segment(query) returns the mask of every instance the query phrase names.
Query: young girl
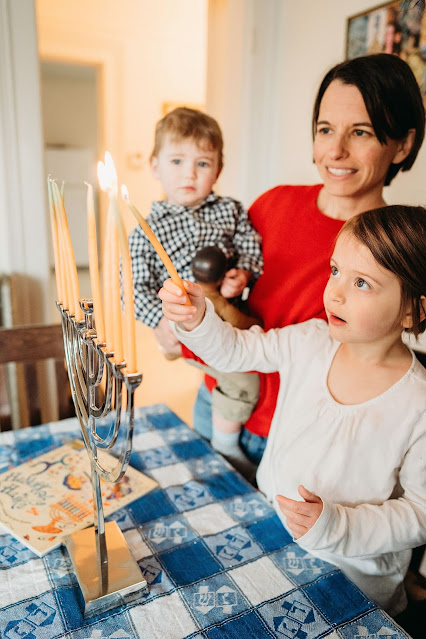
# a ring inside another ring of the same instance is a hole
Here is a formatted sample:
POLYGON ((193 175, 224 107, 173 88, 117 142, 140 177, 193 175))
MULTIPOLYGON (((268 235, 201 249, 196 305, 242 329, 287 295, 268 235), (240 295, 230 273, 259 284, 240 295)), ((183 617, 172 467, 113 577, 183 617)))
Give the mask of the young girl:
POLYGON ((401 340, 403 330, 417 335, 425 330, 426 256, 426 208, 391 205, 356 216, 347 221, 338 235, 330 264, 330 277, 323 296, 328 322, 316 319, 263 333, 258 326, 242 332, 217 318, 199 286, 185 283, 193 307, 184 306, 184 294, 168 279, 160 293, 164 315, 173 322, 177 337, 210 365, 224 371, 279 371, 281 382, 279 397, 263 459, 257 473, 258 488, 275 504, 279 515, 301 547, 341 568, 367 595, 394 616, 407 606, 403 582, 411 556, 411 549, 426 542, 426 371, 401 340))

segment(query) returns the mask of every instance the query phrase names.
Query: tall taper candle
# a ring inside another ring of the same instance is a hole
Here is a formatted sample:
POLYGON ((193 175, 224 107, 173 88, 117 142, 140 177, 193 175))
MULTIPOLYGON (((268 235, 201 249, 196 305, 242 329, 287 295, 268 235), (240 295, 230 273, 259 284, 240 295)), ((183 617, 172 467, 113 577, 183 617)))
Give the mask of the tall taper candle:
POLYGON ((92 297, 93 301, 95 322, 97 336, 97 340, 100 344, 105 342, 105 332, 104 317, 100 285, 96 228, 96 222, 93 195, 93 188, 91 184, 86 183, 88 188, 87 193, 87 214, 88 236, 89 269, 92 297))
POLYGON ((126 231, 120 213, 116 199, 114 199, 113 204, 118 231, 120 244, 124 305, 123 341, 126 346, 124 350, 124 355, 126 362, 127 373, 137 373, 136 352, 135 320, 134 313, 133 284, 131 262, 126 231))
POLYGON ((67 219, 63 200, 56 182, 51 182, 52 187, 53 199, 57 215, 59 234, 59 250, 64 252, 64 263, 65 275, 67 282, 68 293, 70 296, 68 300, 69 309, 75 316, 76 321, 82 321, 82 311, 79 304, 80 292, 77 271, 67 219))

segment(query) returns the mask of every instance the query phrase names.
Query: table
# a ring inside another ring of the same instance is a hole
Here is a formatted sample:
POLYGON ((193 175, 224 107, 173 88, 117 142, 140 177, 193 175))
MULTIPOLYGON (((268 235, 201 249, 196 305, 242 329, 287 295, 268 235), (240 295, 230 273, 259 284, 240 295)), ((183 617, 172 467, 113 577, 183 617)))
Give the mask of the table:
MULTIPOLYGON (((270 638, 313 639, 319 637, 334 639, 396 639, 409 636, 336 568, 308 554, 293 543, 273 509, 260 494, 237 473, 201 438, 163 404, 135 409, 135 431, 131 465, 155 479, 160 486, 109 517, 117 521, 149 585, 149 592, 140 600, 102 615, 84 620, 81 614, 81 597, 66 549, 62 546, 39 558, 0 527, 0 637, 6 639, 50 639, 62 637, 69 639, 257 639, 270 638)), ((33 428, 0 434, 0 472, 74 439, 79 433, 77 419, 70 419, 33 428)))

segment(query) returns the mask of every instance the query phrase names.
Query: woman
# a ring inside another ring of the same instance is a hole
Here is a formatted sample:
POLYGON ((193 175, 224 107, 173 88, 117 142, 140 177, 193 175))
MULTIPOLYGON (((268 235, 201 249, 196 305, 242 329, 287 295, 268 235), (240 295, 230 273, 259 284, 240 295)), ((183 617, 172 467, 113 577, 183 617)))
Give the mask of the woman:
MULTIPOLYGON (((383 187, 390 184, 399 171, 409 170, 415 161, 424 137, 425 115, 419 88, 410 67, 398 57, 387 54, 377 54, 346 61, 332 68, 323 79, 315 101, 313 113, 313 156, 323 184, 311 186, 278 186, 259 197, 249 210, 250 217, 263 242, 264 272, 257 281, 249 298, 250 312, 260 317, 265 329, 296 323, 315 317, 325 318, 322 299, 322 293, 329 274, 329 259, 334 239, 345 221, 358 213, 385 205, 383 187)), ((240 442, 242 449, 253 462, 258 464, 263 454, 279 388, 279 376, 275 374, 261 375, 260 398, 255 410, 243 429, 240 442)), ((209 439, 211 426, 209 392, 204 384, 200 389, 194 409, 194 426, 199 433, 209 439)), ((233 295, 232 278, 226 278, 220 291, 226 298, 233 295)))

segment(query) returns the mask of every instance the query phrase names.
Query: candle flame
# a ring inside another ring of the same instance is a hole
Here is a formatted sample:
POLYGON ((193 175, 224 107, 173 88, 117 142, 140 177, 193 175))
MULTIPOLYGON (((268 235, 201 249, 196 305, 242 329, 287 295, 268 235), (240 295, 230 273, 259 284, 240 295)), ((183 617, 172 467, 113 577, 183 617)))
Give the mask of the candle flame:
POLYGON ((130 202, 129 193, 127 188, 125 184, 122 184, 121 187, 121 193, 123 201, 124 201, 127 203, 129 203, 130 202))
POLYGON ((116 197, 118 188, 117 183, 117 175, 115 167, 110 153, 106 151, 105 156, 105 164, 101 161, 98 162, 98 177, 101 189, 107 193, 111 196, 116 197))
POLYGON ((103 162, 99 161, 97 167, 98 165, 98 178, 101 190, 106 191, 108 187, 107 181, 105 173, 105 166, 103 162))

